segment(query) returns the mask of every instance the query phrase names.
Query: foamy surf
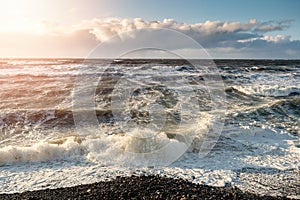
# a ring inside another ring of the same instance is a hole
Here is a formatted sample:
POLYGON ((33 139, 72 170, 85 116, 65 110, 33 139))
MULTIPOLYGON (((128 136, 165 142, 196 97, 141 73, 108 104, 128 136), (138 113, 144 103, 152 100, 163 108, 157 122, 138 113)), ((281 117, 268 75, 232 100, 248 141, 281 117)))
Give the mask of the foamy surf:
MULTIPOLYGON (((146 157, 135 157, 134 154, 124 154, 127 147, 127 151, 149 150, 149 143, 138 143, 135 138, 123 136, 111 135, 103 137, 80 140, 75 137, 70 137, 45 143, 41 143, 25 148, 11 148, 1 149, 1 155, 5 155, 6 162, 2 163, 0 175, 1 182, 0 190, 4 192, 19 192, 34 189, 52 188, 73 186, 78 184, 79 181, 82 184, 111 179, 117 176, 144 175, 151 174, 164 175, 174 178, 182 178, 197 183, 215 186, 235 185, 242 188, 254 180, 248 175, 256 170, 261 179, 270 179, 267 174, 271 173, 275 176, 282 176, 286 178, 294 179, 298 178, 295 173, 285 173, 289 171, 299 170, 299 160, 300 152, 297 146, 298 138, 294 136, 277 133, 272 131, 258 128, 254 129, 241 129, 234 127, 227 127, 212 152, 205 157, 198 156, 199 154, 192 151, 186 153, 177 161, 169 166, 163 167, 136 167, 129 162, 134 162, 138 159, 143 159, 152 160, 146 157), (270 170, 265 174, 260 174, 259 170, 270 170), (127 164, 125 165, 116 165, 117 162, 127 164)), ((180 148, 186 148, 186 144, 161 136, 159 144, 167 141, 172 148, 166 149, 166 156, 172 156, 170 155, 180 148)), ((250 191, 257 190, 258 193, 263 194, 264 190, 259 190, 259 183, 256 183, 257 187, 243 188, 250 191)), ((283 191, 274 191, 274 194, 279 194, 283 191)))
POLYGON ((41 161, 60 160, 72 158, 74 156, 83 155, 84 147, 79 144, 75 137, 71 137, 66 139, 60 144, 56 144, 57 142, 39 142, 30 146, 26 147, 14 146, 7 146, 0 149, 0 164, 7 164, 23 162, 36 162, 41 161))
MULTIPOLYGON (((2 165, 22 162, 35 162, 57 160, 69 160, 81 158, 86 160, 104 165, 123 165, 127 166, 146 165, 148 164, 154 166, 158 165, 166 160, 175 160, 179 158, 178 155, 181 155, 190 148, 193 151, 201 151, 201 145, 207 138, 213 138, 213 135, 209 135, 208 131, 211 121, 208 115, 206 119, 204 116, 195 124, 182 126, 181 129, 165 130, 169 132, 158 132, 145 128, 144 129, 136 128, 127 133, 122 133, 106 134, 100 130, 98 134, 81 136, 83 135, 61 137, 63 138, 50 139, 35 143, 29 146, 16 146, 10 145, 0 148, 0 162, 2 165)), ((75 135, 76 131, 70 133, 75 135)))
POLYGON ((300 85, 290 85, 286 86, 280 85, 270 85, 268 86, 235 86, 234 88, 248 95, 266 96, 277 97, 283 97, 299 95, 300 93, 300 85))

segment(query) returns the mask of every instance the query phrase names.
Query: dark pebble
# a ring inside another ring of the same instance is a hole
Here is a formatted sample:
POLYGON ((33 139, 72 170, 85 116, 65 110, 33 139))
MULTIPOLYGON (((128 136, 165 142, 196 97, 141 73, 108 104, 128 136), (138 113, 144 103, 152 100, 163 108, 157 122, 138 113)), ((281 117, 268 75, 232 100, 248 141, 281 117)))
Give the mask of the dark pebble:
POLYGON ((252 200, 261 199, 265 200, 280 199, 289 199, 284 197, 259 196, 255 194, 244 192, 237 188, 229 186, 225 187, 212 187, 204 185, 195 184, 182 179, 173 179, 164 177, 152 176, 134 176, 130 177, 118 177, 112 181, 94 183, 94 184, 81 185, 67 188, 49 189, 12 194, 0 194, 0 200, 11 199, 29 200, 42 199, 73 199, 99 199, 103 200, 108 199, 164 199, 220 199, 242 199, 252 200))

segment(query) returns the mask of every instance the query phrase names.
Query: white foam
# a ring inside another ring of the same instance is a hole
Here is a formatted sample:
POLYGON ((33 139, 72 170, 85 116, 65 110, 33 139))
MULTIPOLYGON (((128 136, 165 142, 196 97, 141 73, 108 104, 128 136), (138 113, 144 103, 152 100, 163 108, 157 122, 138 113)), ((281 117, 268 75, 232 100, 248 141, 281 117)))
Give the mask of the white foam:
POLYGON ((300 93, 300 82, 298 78, 290 74, 283 74, 279 73, 275 74, 263 73, 252 73, 248 75, 240 75, 243 76, 243 79, 239 81, 245 81, 244 79, 246 76, 249 80, 249 82, 241 84, 237 84, 232 87, 244 93, 249 95, 268 96, 278 97, 283 96, 287 96, 291 94, 292 93, 300 93))
POLYGON ((61 144, 53 144, 45 142, 40 142, 28 147, 12 146, 7 146, 0 149, 0 163, 14 163, 18 162, 39 161, 44 161, 56 159, 61 159, 76 155, 80 155, 84 151, 84 147, 75 141, 73 137, 71 137, 61 144))
MULTIPOLYGON (((88 160, 106 165, 115 165, 113 164, 123 165, 150 163, 159 160, 175 160, 185 152, 189 145, 184 142, 168 138, 164 132, 159 133, 149 130, 142 130, 146 132, 136 129, 129 134, 117 134, 111 135, 101 134, 97 136, 90 136, 83 138, 73 136, 51 141, 45 141, 36 143, 31 146, 24 147, 20 146, 6 146, 0 149, 0 163, 11 163, 35 161, 43 161, 61 159, 73 159, 74 156, 83 156, 88 160)), ((191 132, 195 132, 195 129, 190 129, 191 132)))
POLYGON ((105 165, 135 165, 151 164, 152 161, 154 166, 160 159, 168 159, 175 160, 177 155, 186 150, 187 146, 186 144, 173 139, 169 139, 165 134, 159 134, 150 138, 139 138, 137 133, 134 137, 127 135, 121 136, 113 135, 96 139, 84 141, 83 143, 87 148, 89 152, 87 155, 87 159, 95 162, 99 162, 105 165))
POLYGON ((300 85, 291 85, 287 86, 281 85, 263 85, 265 86, 259 85, 252 85, 246 86, 234 86, 232 87, 244 93, 249 95, 268 96, 279 97, 288 96, 293 93, 297 93, 300 94, 300 85))

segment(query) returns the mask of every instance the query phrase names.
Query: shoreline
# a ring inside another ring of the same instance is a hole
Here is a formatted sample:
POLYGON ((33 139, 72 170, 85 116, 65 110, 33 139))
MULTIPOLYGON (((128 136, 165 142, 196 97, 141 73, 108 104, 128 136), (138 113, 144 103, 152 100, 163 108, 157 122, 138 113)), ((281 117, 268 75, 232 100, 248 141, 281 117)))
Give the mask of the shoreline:
POLYGON ((205 185, 195 184, 182 179, 175 179, 158 176, 133 176, 129 177, 117 177, 115 180, 98 182, 96 183, 64 188, 50 189, 31 191, 27 191, 22 193, 6 194, 0 194, 0 200, 13 199, 104 199, 173 199, 179 199, 183 200, 192 199, 265 199, 271 200, 274 199, 290 199, 286 197, 261 196, 248 192, 244 192, 237 188, 232 186, 224 187, 214 187, 205 185))

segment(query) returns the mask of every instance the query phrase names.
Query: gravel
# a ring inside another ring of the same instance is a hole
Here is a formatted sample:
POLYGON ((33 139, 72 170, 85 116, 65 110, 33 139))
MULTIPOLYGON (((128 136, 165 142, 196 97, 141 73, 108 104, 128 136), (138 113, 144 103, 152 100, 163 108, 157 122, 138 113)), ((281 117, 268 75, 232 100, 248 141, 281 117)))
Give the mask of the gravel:
POLYGON ((32 199, 30 200, 39 199, 99 199, 103 200, 108 199, 154 199, 171 199, 169 200, 177 199, 181 200, 194 199, 254 199, 289 199, 284 197, 259 196, 255 194, 244 192, 237 188, 229 186, 227 187, 214 187, 203 185, 195 184, 182 179, 175 179, 157 176, 132 176, 130 177, 118 177, 112 181, 100 182, 92 184, 80 185, 73 187, 53 189, 48 189, 36 191, 30 191, 22 193, 8 194, 0 194, 0 199, 32 199))

